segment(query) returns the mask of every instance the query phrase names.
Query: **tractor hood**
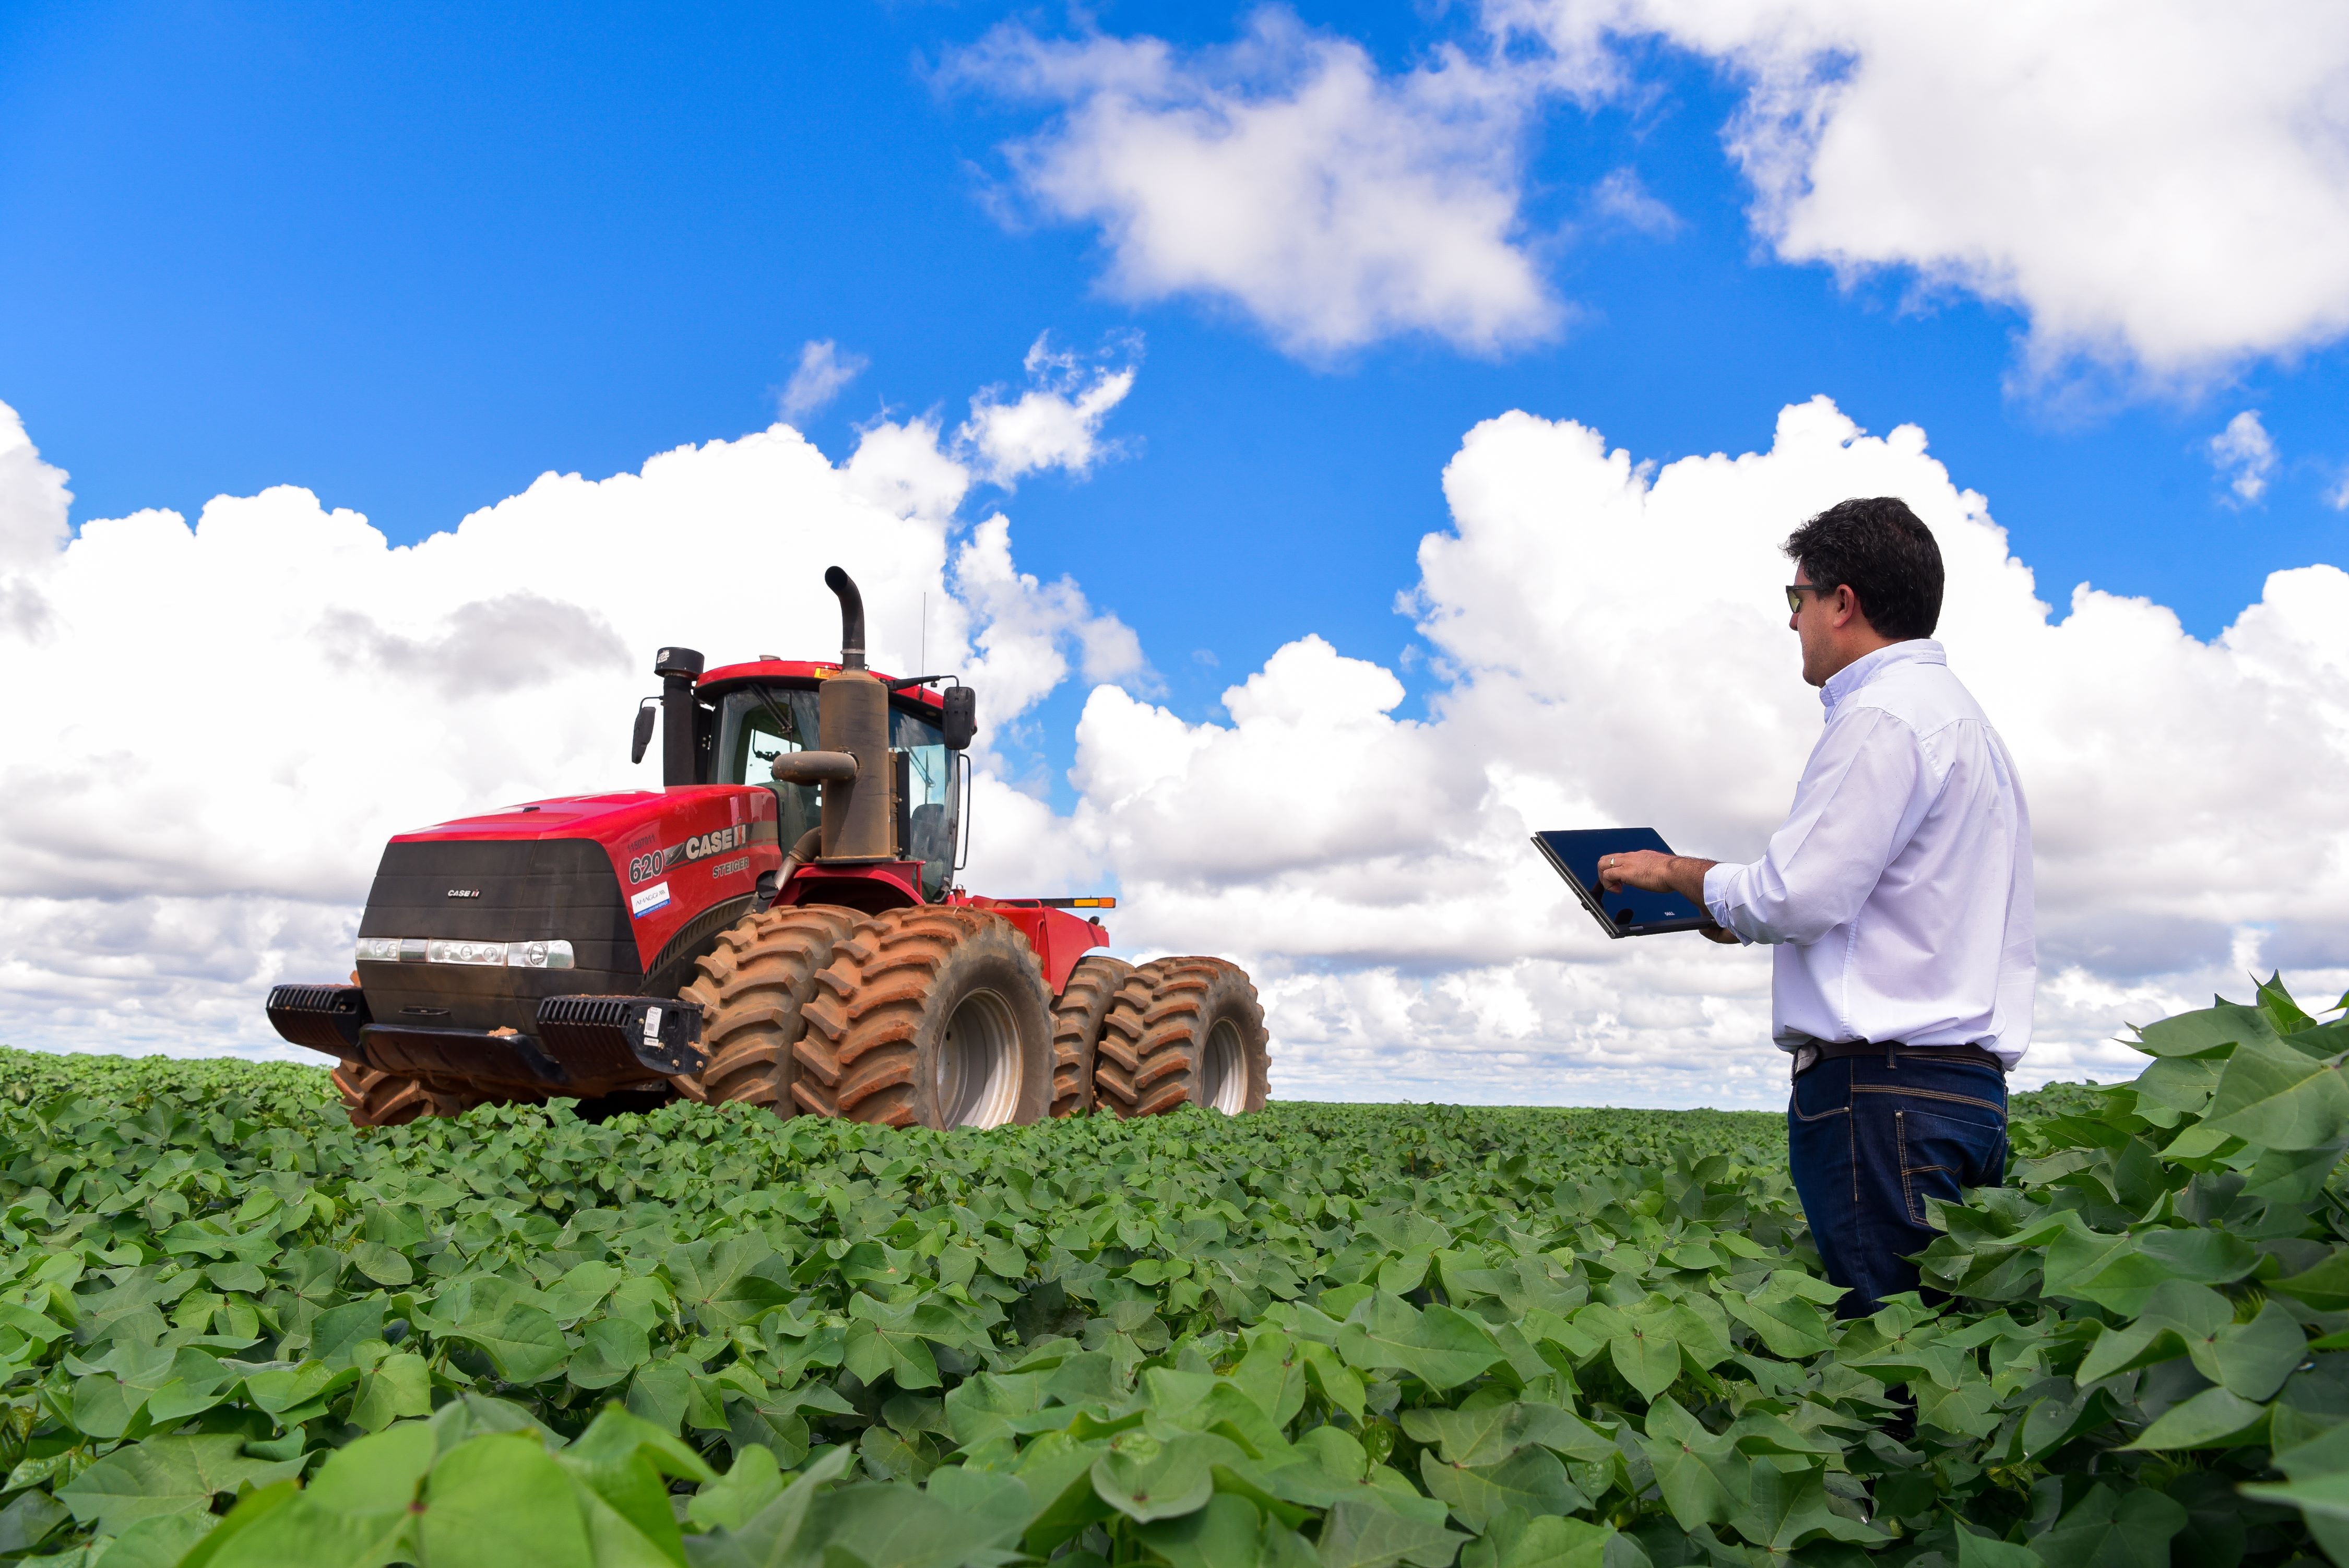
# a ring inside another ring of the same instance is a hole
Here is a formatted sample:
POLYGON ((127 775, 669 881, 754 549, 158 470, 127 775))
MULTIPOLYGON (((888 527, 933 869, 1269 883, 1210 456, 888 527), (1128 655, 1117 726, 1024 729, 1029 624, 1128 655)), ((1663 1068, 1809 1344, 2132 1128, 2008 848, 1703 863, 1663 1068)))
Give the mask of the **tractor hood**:
POLYGON ((400 834, 387 846, 361 925, 360 938, 440 938, 483 943, 570 941, 578 968, 597 972, 612 990, 621 979, 666 980, 676 953, 696 945, 712 921, 730 924, 750 907, 761 874, 781 868, 773 794, 757 787, 707 786, 545 799, 400 834))

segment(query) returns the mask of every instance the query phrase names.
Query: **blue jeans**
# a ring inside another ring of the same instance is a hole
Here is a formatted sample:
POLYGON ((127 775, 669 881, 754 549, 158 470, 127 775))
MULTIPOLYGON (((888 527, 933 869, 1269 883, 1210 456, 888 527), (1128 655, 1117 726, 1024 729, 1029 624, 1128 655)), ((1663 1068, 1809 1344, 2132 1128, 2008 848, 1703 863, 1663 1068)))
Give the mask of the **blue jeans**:
POLYGON ((2006 1159, 2006 1094, 2002 1074, 1984 1064, 1932 1060, 1904 1053, 1890 1059, 1874 1055, 1820 1062, 1795 1079, 1787 1116, 1792 1175, 1829 1281, 1850 1290, 1836 1307, 1839 1317, 1862 1316, 1876 1312, 1883 1297, 1920 1288, 1919 1269, 1909 1259, 1930 1245, 1939 1233, 1927 1223, 1926 1198, 1956 1200, 1961 1188, 2001 1185, 2006 1159))

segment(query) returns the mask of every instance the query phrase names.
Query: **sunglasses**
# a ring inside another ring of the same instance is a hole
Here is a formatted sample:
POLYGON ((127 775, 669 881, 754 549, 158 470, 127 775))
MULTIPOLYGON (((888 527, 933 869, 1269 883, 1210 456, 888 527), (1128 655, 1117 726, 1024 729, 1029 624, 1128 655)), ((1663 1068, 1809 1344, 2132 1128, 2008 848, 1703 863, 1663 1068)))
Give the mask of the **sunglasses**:
POLYGON ((1809 583, 1788 584, 1785 589, 1786 601, 1791 614, 1799 614, 1801 607, 1801 595, 1806 593, 1823 593, 1834 592, 1834 588, 1826 585, 1809 583))

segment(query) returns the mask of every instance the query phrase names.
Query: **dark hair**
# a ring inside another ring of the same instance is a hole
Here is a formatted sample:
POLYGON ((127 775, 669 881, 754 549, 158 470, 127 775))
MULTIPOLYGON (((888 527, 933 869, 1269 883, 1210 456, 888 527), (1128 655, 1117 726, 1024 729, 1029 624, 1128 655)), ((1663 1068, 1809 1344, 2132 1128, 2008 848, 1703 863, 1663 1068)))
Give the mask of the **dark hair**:
POLYGON ((1782 549, 1821 588, 1851 587, 1867 623, 1879 634, 1894 641, 1931 636, 1938 624, 1944 591, 1944 566, 1933 534, 1899 498, 1883 497, 1847 500, 1813 517, 1788 537, 1782 549))

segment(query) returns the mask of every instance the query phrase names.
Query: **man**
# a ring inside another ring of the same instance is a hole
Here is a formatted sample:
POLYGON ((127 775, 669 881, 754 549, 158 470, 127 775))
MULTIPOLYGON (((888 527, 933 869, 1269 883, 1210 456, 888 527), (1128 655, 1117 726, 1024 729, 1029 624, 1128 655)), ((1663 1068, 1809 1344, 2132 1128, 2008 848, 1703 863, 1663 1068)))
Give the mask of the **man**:
POLYGON ((2006 1150, 2004 1077, 2029 1046, 2036 980, 2030 830, 2024 799, 2005 747, 1932 640, 1943 593, 1943 564, 1930 531, 1898 498, 1842 501, 1801 526, 1783 547, 1798 568, 1787 595, 1806 683, 1820 688, 1826 723, 1796 789, 1792 810, 1761 861, 1743 866, 1642 851, 1601 861, 1602 884, 1677 892, 1709 909, 1722 941, 1774 944, 1774 1038, 1794 1058, 1788 1134, 1793 1176, 1830 1281, 1849 1287, 1837 1310, 1847 1317, 1875 1312, 1883 1297, 1919 1287, 1914 1255, 1934 1240, 1924 1200, 2002 1181, 2006 1150))

